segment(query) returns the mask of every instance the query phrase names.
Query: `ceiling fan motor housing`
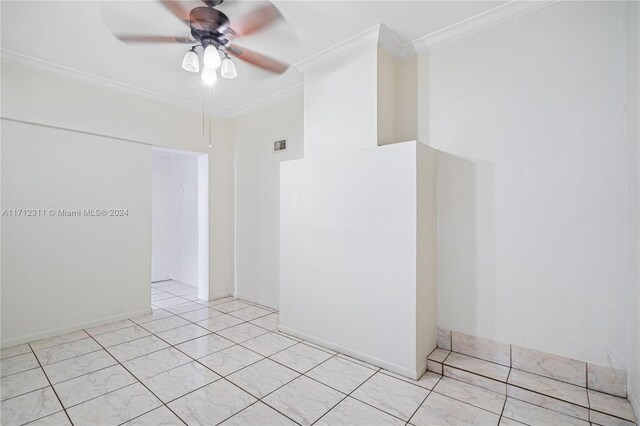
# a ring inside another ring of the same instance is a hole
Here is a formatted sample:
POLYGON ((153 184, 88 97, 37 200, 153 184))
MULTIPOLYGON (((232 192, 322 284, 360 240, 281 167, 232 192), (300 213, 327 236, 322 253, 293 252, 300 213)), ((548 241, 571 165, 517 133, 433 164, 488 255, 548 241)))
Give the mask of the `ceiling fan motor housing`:
POLYGON ((226 33, 229 29, 230 23, 229 18, 223 13, 212 7, 198 7, 191 10, 189 16, 191 31, 192 36, 197 40, 205 47, 210 44, 214 44, 217 47, 221 45, 225 45, 228 41, 226 33))

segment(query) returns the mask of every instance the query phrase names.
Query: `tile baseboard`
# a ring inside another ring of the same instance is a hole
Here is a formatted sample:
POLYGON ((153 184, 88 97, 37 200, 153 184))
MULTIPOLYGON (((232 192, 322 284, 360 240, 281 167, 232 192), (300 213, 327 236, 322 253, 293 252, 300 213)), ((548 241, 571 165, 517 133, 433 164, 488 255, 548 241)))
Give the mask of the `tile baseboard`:
POLYGON ((625 398, 627 397, 627 378, 624 370, 608 366, 604 366, 533 349, 525 348, 517 345, 504 343, 447 329, 442 327, 438 327, 438 334, 437 347, 443 350, 451 351, 487 361, 574 385, 625 398))

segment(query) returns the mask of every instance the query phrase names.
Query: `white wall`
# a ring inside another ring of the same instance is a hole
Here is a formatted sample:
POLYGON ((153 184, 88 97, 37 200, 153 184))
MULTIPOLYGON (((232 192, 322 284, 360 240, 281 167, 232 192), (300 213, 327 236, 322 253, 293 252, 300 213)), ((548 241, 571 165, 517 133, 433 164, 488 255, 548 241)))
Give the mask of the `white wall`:
POLYGON ((441 150, 438 174, 438 254, 439 326, 606 365, 628 365, 628 331, 626 155, 624 113, 625 70, 624 2, 561 2, 436 48, 418 57, 420 139, 441 150))
POLYGON ((2 209, 45 209, 45 216, 29 217, 2 217, 2 299, 1 314, 3 347, 97 323, 142 313, 149 309, 150 282, 151 196, 143 196, 151 191, 151 150, 148 146, 66 131, 2 120, 1 145, 2 173, 2 209), (48 209, 127 209, 126 216, 75 217, 52 216, 48 209))
POLYGON ((171 209, 171 278, 180 282, 198 287, 198 158, 194 156, 174 154, 171 159, 171 199, 170 203, 171 209))
POLYGON ((152 270, 151 275, 152 281, 159 281, 171 279, 171 156, 167 154, 158 154, 157 151, 153 151, 152 160, 152 248, 152 270))
POLYGON ((234 178, 233 143, 231 139, 230 124, 227 120, 212 119, 212 136, 210 140, 207 122, 203 133, 202 113, 190 111, 111 90, 82 83, 58 76, 2 63, 2 117, 12 118, 131 140, 169 148, 208 153, 209 169, 209 203, 210 225, 209 231, 210 297, 217 297, 233 293, 234 283, 234 178))
MULTIPOLYGON (((234 282, 234 255, 233 240, 234 218, 234 195, 233 186, 234 174, 233 147, 228 121, 212 119, 213 136, 210 140, 208 131, 203 134, 202 114, 185 110, 115 91, 82 83, 66 78, 2 63, 2 94, 1 103, 2 117, 32 123, 64 128, 89 137, 85 132, 105 136, 114 149, 121 144, 134 146, 154 145, 178 149, 208 153, 209 169, 209 212, 210 216, 209 259, 211 270, 209 277, 209 294, 211 298, 232 294, 234 282)), ((57 334, 60 330, 88 326, 91 322, 120 312, 95 310, 95 314, 71 318, 65 314, 60 316, 58 321, 44 321, 32 329, 27 330, 4 320, 11 312, 3 308, 3 338, 2 345, 6 345, 5 338, 29 340, 37 333, 41 336, 57 334)), ((144 243, 148 258, 146 262, 138 262, 139 274, 145 274, 146 280, 127 281, 132 299, 129 304, 120 304, 124 308, 130 308, 140 294, 145 294, 145 307, 150 308, 150 300, 148 296, 151 265, 151 222, 147 221, 147 240, 132 232, 129 243, 135 248, 144 243)), ((24 292, 13 295, 4 289, 8 287, 3 260, 2 265, 2 303, 7 305, 30 296, 31 306, 36 307, 41 318, 48 318, 59 311, 59 307, 47 300, 45 293, 34 292, 23 286, 24 292)), ((115 293, 123 293, 119 288, 109 287, 100 282, 94 285, 87 281, 85 290, 76 293, 78 305, 94 306, 90 300, 102 292, 93 288, 99 286, 115 293)), ((5 203, 4 185, 20 180, 14 169, 3 173, 3 207, 5 203)), ((99 271, 109 267, 112 259, 96 257, 94 269, 99 271)), ((138 199, 151 203, 151 184, 144 190, 137 193, 138 199)), ((148 152, 146 174, 146 179, 151 180, 151 146, 147 146, 148 152)), ((91 164, 90 152, 77 157, 91 164)), ((2 234, 12 232, 11 227, 3 222, 2 234)), ((3 237, 2 257, 6 257, 7 247, 3 237)), ((24 139, 20 132, 29 132, 26 128, 18 131, 17 139, 24 139)), ((112 173, 116 174, 120 167, 112 164, 112 173)), ((50 258, 43 255, 41 260, 46 263, 50 258)), ((13 160, 3 157, 3 162, 9 163, 13 160)), ((75 201, 81 202, 86 198, 82 196, 75 201)), ((114 306, 107 302, 104 307, 114 306)), ((149 209, 147 219, 152 216, 149 209)))
POLYGON ((236 294, 241 297, 273 307, 279 307, 279 185, 280 162, 302 157, 303 149, 303 100, 300 96, 233 121, 233 137, 235 142, 236 232, 236 294), (287 138, 287 152, 273 153, 273 141, 287 138))
POLYGON ((426 366, 426 355, 435 348, 436 323, 434 210, 435 192, 435 154, 418 155, 419 143, 409 142, 310 157, 281 163, 280 194, 280 329, 410 377, 420 376, 426 366), (418 192, 418 163, 433 167, 426 175, 424 185, 431 184, 433 189, 418 192), (418 275, 418 258, 433 267, 418 275), (418 232, 418 221, 429 218, 430 222, 418 232), (418 236, 425 237, 424 245, 418 243, 418 236), (423 203, 420 210, 424 215, 418 218, 419 203, 423 203), (417 253, 417 249, 425 249, 426 256, 417 253))
POLYGON ((627 117, 626 129, 627 143, 627 177, 628 211, 627 215, 628 227, 629 284, 629 308, 630 312, 629 325, 630 358, 629 369, 629 385, 630 397, 636 413, 640 413, 640 170, 640 3, 633 1, 626 1, 625 6, 626 18, 625 22, 626 38, 626 95, 627 117))
POLYGON ((377 62, 378 52, 377 45, 374 44, 348 56, 335 61, 328 65, 305 73, 304 94, 304 131, 305 157, 334 152, 377 146, 377 62))

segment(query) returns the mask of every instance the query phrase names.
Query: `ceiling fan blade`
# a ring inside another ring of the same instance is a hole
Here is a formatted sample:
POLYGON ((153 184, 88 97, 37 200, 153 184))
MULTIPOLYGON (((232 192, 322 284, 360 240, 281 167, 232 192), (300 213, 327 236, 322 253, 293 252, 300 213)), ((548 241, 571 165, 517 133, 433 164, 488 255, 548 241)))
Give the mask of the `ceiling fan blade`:
POLYGON ((116 38, 126 43, 185 43, 187 44, 196 43, 196 41, 189 37, 164 36, 150 35, 124 34, 113 34, 116 38))
POLYGON ((289 65, 283 63, 258 53, 234 44, 231 44, 226 47, 226 52, 235 57, 249 63, 274 73, 281 74, 285 72, 289 67, 289 65))
POLYGON ((268 3, 238 18, 233 19, 233 29, 231 30, 233 34, 241 37, 249 35, 259 31, 284 18, 276 7, 270 3, 268 3))
POLYGON ((165 8, 180 20, 188 26, 190 26, 189 13, 190 11, 182 5, 179 1, 171 0, 158 0, 165 8))

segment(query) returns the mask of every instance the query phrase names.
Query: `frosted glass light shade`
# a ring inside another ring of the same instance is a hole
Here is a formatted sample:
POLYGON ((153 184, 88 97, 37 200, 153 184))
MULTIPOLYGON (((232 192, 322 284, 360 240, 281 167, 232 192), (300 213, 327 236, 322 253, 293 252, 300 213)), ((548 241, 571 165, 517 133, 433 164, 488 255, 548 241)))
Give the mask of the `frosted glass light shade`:
POLYGON ((199 70, 199 59, 197 53, 192 50, 188 50, 185 55, 182 62, 182 68, 188 72, 197 73, 199 70))
POLYGON ((205 66, 210 67, 216 69, 221 66, 221 61, 218 50, 215 46, 211 44, 205 48, 203 60, 205 66))
POLYGON ((211 86, 216 83, 217 79, 216 69, 205 64, 203 68, 201 77, 205 84, 211 86))
POLYGON ((226 79, 232 79, 236 77, 237 77, 237 71, 235 65, 231 59, 227 57, 223 59, 221 67, 221 76, 226 79))

